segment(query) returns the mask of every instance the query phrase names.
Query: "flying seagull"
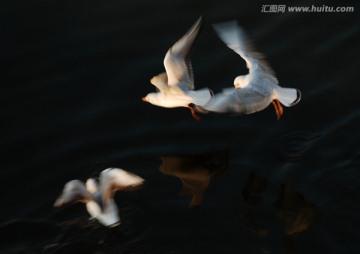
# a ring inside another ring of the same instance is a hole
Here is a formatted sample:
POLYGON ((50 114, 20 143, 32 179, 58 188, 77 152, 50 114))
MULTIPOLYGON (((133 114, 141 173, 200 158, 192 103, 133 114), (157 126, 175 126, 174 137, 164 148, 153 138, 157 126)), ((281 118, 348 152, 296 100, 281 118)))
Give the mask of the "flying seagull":
POLYGON ((272 103, 276 112, 277 118, 280 119, 283 113, 283 106, 290 107, 296 104, 300 101, 301 95, 300 90, 293 88, 284 88, 278 85, 278 81, 274 72, 261 53, 256 52, 253 48, 243 29, 238 25, 236 21, 231 21, 212 25, 218 35, 227 46, 241 56, 246 62, 249 73, 246 75, 237 76, 234 81, 234 87, 225 89, 211 98, 213 99, 205 106, 197 106, 197 111, 205 113, 210 112, 225 113, 248 114, 254 113, 262 110, 272 103))
POLYGON ((201 16, 184 36, 175 43, 167 52, 164 59, 165 72, 153 77, 150 81, 157 89, 157 92, 150 93, 143 97, 143 101, 148 102, 154 105, 167 108, 184 107, 188 107, 191 111, 192 114, 195 119, 199 119, 190 105, 196 105, 203 106, 211 100, 212 93, 207 87, 196 91, 194 91, 194 78, 190 59, 190 55, 200 32, 203 23, 203 19, 201 16))
POLYGON ((103 225, 112 227, 120 224, 120 219, 118 209, 113 197, 116 191, 121 190, 132 190, 142 185, 144 181, 142 178, 134 174, 119 168, 109 168, 101 171, 99 182, 92 178, 87 179, 86 184, 79 180, 72 180, 66 183, 62 193, 56 201, 54 205, 56 207, 60 207, 77 202, 85 202, 87 210, 93 219, 97 219, 103 225))

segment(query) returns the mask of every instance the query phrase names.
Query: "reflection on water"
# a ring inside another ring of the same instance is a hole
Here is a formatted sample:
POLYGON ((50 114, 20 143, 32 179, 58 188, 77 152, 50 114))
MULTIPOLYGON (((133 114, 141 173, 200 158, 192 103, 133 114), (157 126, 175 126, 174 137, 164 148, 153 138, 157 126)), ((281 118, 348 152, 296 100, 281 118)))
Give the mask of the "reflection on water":
POLYGON ((262 177, 257 175, 253 172, 251 172, 244 188, 243 189, 243 197, 246 202, 251 205, 256 205, 260 203, 261 202, 261 198, 258 194, 262 192, 266 189, 268 182, 265 178, 262 177))
MULTIPOLYGON (((306 201, 303 195, 287 184, 282 184, 280 193, 277 194, 277 200, 273 203, 276 209, 275 215, 276 213, 275 225, 282 224, 283 232, 286 236, 284 244, 285 253, 294 253, 294 246, 293 235, 301 234, 309 229, 313 221, 316 209, 316 206, 306 201)), ((268 238, 276 232, 274 226, 270 226, 270 221, 265 221, 256 214, 264 208, 263 199, 262 197, 266 195, 267 189, 270 183, 267 179, 252 172, 251 172, 243 188, 242 192, 244 200, 250 207, 243 216, 243 221, 246 228, 255 234, 260 238, 268 238)), ((262 247, 262 253, 271 253, 270 249, 267 247, 262 247)), ((268 212, 273 209, 267 209, 268 212)))
POLYGON ((312 204, 307 202, 302 194, 298 192, 286 184, 282 184, 281 193, 278 200, 276 201, 277 215, 279 219, 283 221, 285 231, 287 235, 291 235, 303 232, 307 230, 310 226, 313 220, 315 213, 315 206, 312 204))
POLYGON ((203 201, 205 193, 209 187, 210 179, 215 175, 224 172, 228 165, 227 156, 227 152, 223 151, 215 152, 202 155, 177 155, 160 157, 162 163, 160 167, 160 170, 163 174, 178 177, 182 183, 182 188, 179 194, 181 196, 190 195, 193 197, 188 207, 193 207, 200 206, 203 201))
POLYGON ((299 161, 314 145, 322 139, 343 128, 351 124, 355 126, 354 120, 355 121, 359 119, 360 113, 358 112, 353 112, 352 114, 343 117, 337 122, 318 131, 307 131, 303 130, 295 131, 290 132, 283 135, 279 138, 277 146, 277 151, 281 158, 291 162, 299 161))
POLYGON ((278 152, 281 157, 289 161, 295 161, 300 160, 305 153, 311 148, 314 142, 321 138, 325 134, 306 131, 295 131, 297 132, 288 133, 279 138, 278 145, 278 152))
MULTIPOLYGON (((0 232, 2 236, 0 243, 3 248, 2 250, 9 251, 8 253, 48 253, 54 254, 67 253, 122 253, 121 251, 125 249, 129 249, 129 241, 120 228, 107 228, 96 223, 79 219, 75 221, 69 221, 65 223, 56 224, 46 220, 31 221, 25 220, 15 220, 0 225, 0 232), (15 242, 21 242, 14 252, 11 251, 11 245, 15 242)), ((135 235, 130 238, 136 239, 135 235)))

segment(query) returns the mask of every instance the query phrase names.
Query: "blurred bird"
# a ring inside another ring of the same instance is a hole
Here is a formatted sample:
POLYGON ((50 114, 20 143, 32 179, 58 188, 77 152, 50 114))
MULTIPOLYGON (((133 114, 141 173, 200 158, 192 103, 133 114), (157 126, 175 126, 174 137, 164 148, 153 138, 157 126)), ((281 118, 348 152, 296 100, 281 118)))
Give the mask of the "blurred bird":
POLYGON ((201 16, 185 35, 180 39, 168 50, 164 59, 165 72, 153 77, 150 82, 157 88, 158 92, 150 93, 143 97, 143 101, 148 102, 154 105, 167 108, 182 107, 188 107, 191 111, 192 114, 195 119, 200 120, 191 106, 193 104, 203 106, 211 100, 212 94, 208 88, 205 88, 195 91, 194 82, 194 78, 190 59, 190 55, 200 32, 203 23, 203 19, 201 16))
POLYGON ((233 88, 226 88, 222 92, 215 95, 209 103, 204 106, 196 107, 199 112, 205 113, 210 112, 225 113, 250 114, 264 109, 272 102, 279 120, 283 113, 283 106, 290 107, 297 104, 300 100, 301 94, 299 90, 294 88, 283 88, 278 85, 278 81, 273 70, 266 61, 264 56, 261 53, 255 52, 243 29, 238 25, 236 21, 231 21, 212 25, 218 35, 227 46, 241 56, 246 62, 247 67, 250 72, 246 75, 242 75, 235 78, 233 88))
POLYGON ((60 207, 80 201, 85 203, 87 210, 92 217, 92 219, 96 219, 105 226, 116 226, 120 224, 120 219, 117 206, 113 198, 116 191, 121 190, 132 190, 142 185, 145 180, 134 174, 119 168, 109 168, 101 171, 99 182, 92 178, 87 179, 86 184, 78 180, 72 180, 65 184, 63 191, 59 198, 55 201, 54 207, 60 207))

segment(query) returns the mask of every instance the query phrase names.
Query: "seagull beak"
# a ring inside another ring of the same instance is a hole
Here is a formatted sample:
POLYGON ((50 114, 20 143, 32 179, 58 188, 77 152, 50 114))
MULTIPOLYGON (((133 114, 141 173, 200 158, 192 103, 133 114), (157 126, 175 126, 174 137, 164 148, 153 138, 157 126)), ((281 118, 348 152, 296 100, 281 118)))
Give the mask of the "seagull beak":
POLYGON ((145 96, 144 98, 143 96, 142 101, 147 102, 148 102, 148 101, 145 96))

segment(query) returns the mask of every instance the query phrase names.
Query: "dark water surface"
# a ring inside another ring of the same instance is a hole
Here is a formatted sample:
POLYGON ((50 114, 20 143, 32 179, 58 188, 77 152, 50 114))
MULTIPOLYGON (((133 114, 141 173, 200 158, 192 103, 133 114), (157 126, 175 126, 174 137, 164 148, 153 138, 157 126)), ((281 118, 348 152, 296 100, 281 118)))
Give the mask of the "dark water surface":
MULTIPOLYGON (((355 6, 355 13, 261 13, 262 4, 229 0, 217 1, 131 1, 127 0, 95 1, 25 1, 13 0, 0 3, 2 82, 0 115, 1 119, 1 160, 0 253, 360 253, 360 110, 359 5, 353 2, 326 2, 328 6, 355 6), (232 86, 234 76, 246 73, 245 62, 222 43, 212 30, 211 23, 235 19, 248 31, 258 50, 265 54, 276 72, 281 85, 302 90, 302 101, 292 109, 287 109, 279 122, 272 107, 248 116, 203 116, 201 121, 195 121, 186 108, 166 109, 143 103, 140 98, 155 89, 148 83, 151 77, 163 71, 162 61, 167 50, 201 15, 205 17, 204 29, 192 56, 197 88, 210 87, 215 91, 232 86), (84 180, 108 167, 121 167, 146 178, 146 185, 138 191, 118 193, 116 197, 122 220, 122 226, 108 229, 89 219, 84 205, 76 204, 65 209, 54 209, 52 205, 66 182, 72 179, 84 180)), ((314 2, 294 2, 291 6, 311 6, 314 2)))

